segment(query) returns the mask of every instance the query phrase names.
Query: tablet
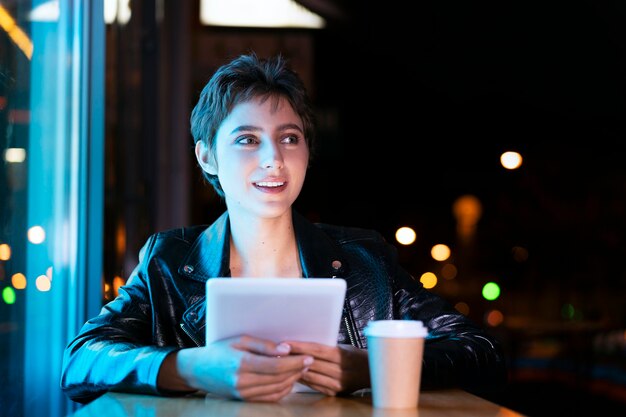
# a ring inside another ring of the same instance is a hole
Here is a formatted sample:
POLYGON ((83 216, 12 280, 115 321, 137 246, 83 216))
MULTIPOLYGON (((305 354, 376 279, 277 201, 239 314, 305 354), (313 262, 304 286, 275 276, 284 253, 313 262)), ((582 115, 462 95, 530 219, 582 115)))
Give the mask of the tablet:
POLYGON ((246 334, 279 342, 287 340, 315 342, 336 347, 346 291, 346 281, 339 278, 212 278, 206 282, 206 344, 227 338, 246 334))

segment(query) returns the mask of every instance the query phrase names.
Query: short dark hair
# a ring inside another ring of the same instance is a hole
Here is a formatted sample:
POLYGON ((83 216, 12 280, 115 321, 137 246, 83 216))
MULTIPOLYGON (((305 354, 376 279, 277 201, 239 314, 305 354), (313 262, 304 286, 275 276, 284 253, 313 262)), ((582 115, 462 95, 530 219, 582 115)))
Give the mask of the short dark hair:
MULTIPOLYGON (((204 87, 190 117, 191 133, 195 143, 202 140, 214 157, 216 135, 221 123, 225 120, 236 105, 256 98, 269 99, 285 98, 302 120, 305 140, 309 148, 309 155, 313 155, 315 136, 315 123, 313 109, 305 85, 297 73, 289 67, 286 59, 281 54, 268 58, 260 58, 254 53, 242 55, 219 67, 204 87)), ((221 197, 225 196, 217 175, 212 175, 203 170, 203 175, 221 197)))

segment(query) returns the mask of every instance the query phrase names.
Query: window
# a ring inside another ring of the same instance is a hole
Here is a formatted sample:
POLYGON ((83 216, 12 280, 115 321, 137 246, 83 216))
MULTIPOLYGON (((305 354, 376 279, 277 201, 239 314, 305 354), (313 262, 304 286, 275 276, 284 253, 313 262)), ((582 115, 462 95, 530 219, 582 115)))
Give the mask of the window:
POLYGON ((101 305, 102 269, 102 236, 104 135, 103 123, 104 25, 102 0, 0 1, 0 292, 0 402, 3 414, 14 416, 64 416, 74 407, 59 390, 59 382, 63 349, 88 316, 96 315, 101 305))

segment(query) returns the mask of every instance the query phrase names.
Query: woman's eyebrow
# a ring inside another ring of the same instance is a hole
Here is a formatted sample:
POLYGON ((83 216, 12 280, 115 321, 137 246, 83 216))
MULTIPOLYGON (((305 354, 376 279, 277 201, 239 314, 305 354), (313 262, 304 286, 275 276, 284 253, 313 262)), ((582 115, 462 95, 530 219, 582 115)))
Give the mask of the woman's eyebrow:
POLYGON ((230 132, 231 134, 238 133, 244 131, 253 131, 255 132, 262 131, 262 128, 256 126, 250 125, 240 125, 242 126, 238 126, 230 132))
POLYGON ((294 123, 288 123, 280 125, 279 125, 276 130, 278 131, 282 131, 292 129, 297 130, 302 133, 304 133, 301 127, 298 125, 294 123))
MULTIPOLYGON (((234 134, 242 132, 259 132, 263 130, 262 128, 257 126, 251 125, 240 125, 233 129, 229 134, 234 134)), ((300 133, 304 133, 302 129, 298 124, 294 123, 286 123, 278 126, 275 130, 280 132, 281 131, 289 130, 291 129, 299 131, 300 133)))

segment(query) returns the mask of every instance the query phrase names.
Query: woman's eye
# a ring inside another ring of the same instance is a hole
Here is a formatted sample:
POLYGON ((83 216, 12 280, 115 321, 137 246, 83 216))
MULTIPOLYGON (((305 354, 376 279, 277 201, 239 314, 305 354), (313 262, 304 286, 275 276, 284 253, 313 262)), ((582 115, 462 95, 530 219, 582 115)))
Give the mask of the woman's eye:
POLYGON ((235 143, 245 145, 258 143, 258 142, 255 137, 251 136, 241 136, 243 137, 238 137, 235 141, 235 143))
POLYGON ((288 135, 281 140, 281 143, 288 144, 297 144, 299 141, 299 137, 295 135, 288 135))

